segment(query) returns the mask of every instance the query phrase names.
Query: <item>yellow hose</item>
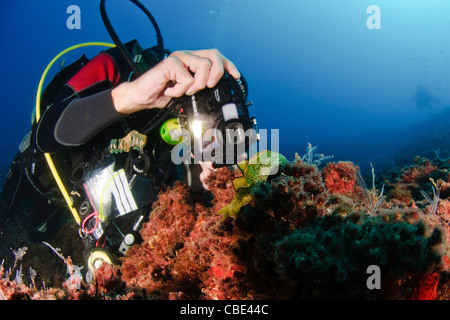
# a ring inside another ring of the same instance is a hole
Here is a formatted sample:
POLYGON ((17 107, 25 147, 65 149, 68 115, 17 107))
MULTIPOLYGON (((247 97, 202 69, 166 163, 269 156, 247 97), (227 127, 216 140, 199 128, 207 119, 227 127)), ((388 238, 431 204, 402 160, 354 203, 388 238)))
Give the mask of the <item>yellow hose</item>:
MULTIPOLYGON (((102 42, 87 42, 81 44, 75 45, 66 49, 53 58, 53 60, 49 63, 44 71, 40 80, 37 92, 36 101, 36 107, 35 111, 36 115, 36 122, 38 122, 40 118, 41 114, 41 94, 44 82, 47 75, 49 71, 52 66, 60 57, 69 52, 76 49, 83 47, 94 46, 115 47, 115 45, 113 44, 102 42)), ((49 167, 56 182, 77 224, 81 224, 81 220, 77 211, 74 207, 73 203, 58 173, 51 157, 49 153, 44 153, 45 157, 49 167)))

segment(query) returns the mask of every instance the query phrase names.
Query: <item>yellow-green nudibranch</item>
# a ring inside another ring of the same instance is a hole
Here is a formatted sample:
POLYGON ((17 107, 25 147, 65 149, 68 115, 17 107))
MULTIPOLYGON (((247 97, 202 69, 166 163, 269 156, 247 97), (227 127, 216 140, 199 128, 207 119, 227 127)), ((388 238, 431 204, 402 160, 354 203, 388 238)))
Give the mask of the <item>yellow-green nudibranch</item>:
POLYGON ((237 178, 233 180, 233 186, 236 192, 232 201, 225 207, 220 210, 216 215, 222 215, 223 220, 230 216, 235 217, 237 216, 241 208, 251 202, 253 198, 251 191, 254 186, 259 182, 267 181, 268 177, 277 173, 281 164, 282 165, 289 161, 282 155, 276 152, 266 150, 257 153, 248 161, 238 164, 239 169, 243 172, 243 177, 237 178))

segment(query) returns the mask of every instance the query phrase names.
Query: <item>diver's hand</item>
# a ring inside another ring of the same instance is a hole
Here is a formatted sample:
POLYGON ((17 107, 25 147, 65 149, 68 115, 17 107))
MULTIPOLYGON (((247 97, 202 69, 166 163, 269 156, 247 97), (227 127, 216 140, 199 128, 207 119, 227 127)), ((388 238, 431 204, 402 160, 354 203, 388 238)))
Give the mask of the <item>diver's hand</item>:
POLYGON ((144 109, 159 108, 163 107, 174 97, 179 97, 185 94, 191 95, 207 87, 213 88, 218 82, 226 71, 236 79, 240 78, 240 73, 232 62, 226 58, 217 49, 208 49, 210 50, 186 51, 177 51, 173 53, 167 58, 132 82, 122 84, 112 90, 112 96, 115 108, 120 114, 130 114, 144 109))

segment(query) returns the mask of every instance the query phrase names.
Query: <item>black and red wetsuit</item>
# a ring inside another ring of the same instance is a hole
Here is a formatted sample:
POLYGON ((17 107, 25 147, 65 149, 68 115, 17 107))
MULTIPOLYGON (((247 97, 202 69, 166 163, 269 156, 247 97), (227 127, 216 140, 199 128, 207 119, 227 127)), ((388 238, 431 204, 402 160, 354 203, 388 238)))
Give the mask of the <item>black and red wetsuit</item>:
MULTIPOLYGON (((39 122, 33 124, 31 132, 25 145, 17 155, 6 178, 2 192, 3 205, 0 209, 8 215, 14 214, 20 202, 25 198, 33 203, 34 212, 30 218, 30 229, 35 229, 44 223, 52 213, 66 207, 42 154, 49 152, 57 163, 60 174, 69 191, 83 192, 81 173, 87 170, 89 164, 93 166, 101 161, 112 139, 121 139, 131 130, 141 130, 154 116, 157 110, 143 110, 128 116, 120 115, 113 105, 111 90, 119 84, 134 78, 130 67, 122 57, 117 48, 112 48, 99 54, 89 61, 84 57, 78 60, 74 73, 67 76, 63 82, 58 81, 50 100, 45 102, 39 122), (96 164, 91 158, 95 158, 96 164)), ((140 47, 135 40, 124 45, 129 52, 141 52, 140 47)), ((120 165, 124 165, 128 155, 124 154, 117 157, 120 165)), ((145 61, 145 68, 152 67, 156 62, 145 61)), ((156 167, 157 172, 162 170, 156 167)))
POLYGON ((63 86, 55 100, 43 113, 33 132, 32 141, 37 149, 44 153, 55 153, 83 145, 112 125, 125 117, 117 112, 112 102, 111 90, 120 83, 127 80, 131 71, 114 48, 97 55, 85 65, 63 86))

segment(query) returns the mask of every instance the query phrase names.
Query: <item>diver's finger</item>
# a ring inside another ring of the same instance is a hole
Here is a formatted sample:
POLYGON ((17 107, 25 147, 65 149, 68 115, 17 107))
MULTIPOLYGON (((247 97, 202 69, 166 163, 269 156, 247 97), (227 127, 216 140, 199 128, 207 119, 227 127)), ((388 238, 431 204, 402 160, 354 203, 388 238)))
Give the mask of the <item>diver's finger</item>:
POLYGON ((206 50, 202 50, 194 51, 190 52, 195 55, 209 59, 211 62, 211 67, 209 76, 207 86, 211 88, 215 86, 222 77, 225 70, 236 79, 241 77, 240 73, 234 64, 228 59, 224 56, 216 49, 208 49, 206 50))
POLYGON ((203 59, 197 63, 189 65, 189 69, 194 73, 194 84, 188 89, 186 93, 187 95, 191 95, 197 92, 206 88, 207 82, 208 81, 210 72, 211 64, 210 60, 204 58, 200 58, 203 59))
POLYGON ((185 93, 188 95, 193 94, 201 90, 206 88, 209 77, 211 65, 210 61, 204 58, 205 62, 196 66, 196 69, 193 69, 195 82, 193 86, 185 93))
POLYGON ((222 77, 225 71, 222 59, 222 56, 218 50, 214 49, 210 49, 206 50, 200 50, 192 52, 192 54, 208 59, 211 63, 211 65, 206 85, 210 88, 214 87, 222 77))
POLYGON ((165 71, 167 82, 169 86, 164 92, 164 95, 171 97, 179 97, 186 93, 190 87, 194 84, 195 80, 191 75, 186 69, 183 62, 179 60, 177 56, 171 56, 164 60, 168 62, 167 67, 165 71))
POLYGON ((192 86, 187 90, 186 94, 191 95, 205 88, 207 84, 209 77, 211 66, 211 61, 204 57, 194 55, 187 51, 179 51, 172 54, 177 57, 184 63, 185 68, 194 73, 194 82, 192 86))
POLYGON ((238 79, 242 76, 241 75, 234 63, 228 59, 224 57, 223 56, 223 61, 224 69, 231 75, 236 79, 238 79))

